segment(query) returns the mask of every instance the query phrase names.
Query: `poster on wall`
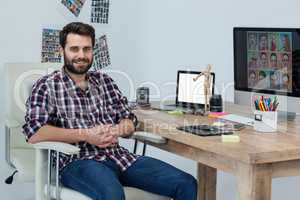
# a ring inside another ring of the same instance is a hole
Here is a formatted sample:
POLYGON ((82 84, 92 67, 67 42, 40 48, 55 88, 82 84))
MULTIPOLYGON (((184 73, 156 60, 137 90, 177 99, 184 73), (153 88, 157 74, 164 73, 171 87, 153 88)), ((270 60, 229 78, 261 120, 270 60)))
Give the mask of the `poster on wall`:
POLYGON ((109 0, 92 0, 91 11, 91 22, 94 23, 108 24, 109 8, 109 0))
POLYGON ((61 3, 66 7, 77 17, 78 17, 83 6, 86 0, 62 0, 61 3))
POLYGON ((50 29, 43 29, 42 34, 42 47, 41 58, 41 62, 53 62, 51 63, 61 62, 61 56, 59 50, 59 34, 60 30, 50 29))
POLYGON ((111 64, 109 54, 108 48, 106 35, 104 35, 97 39, 96 38, 94 49, 94 59, 92 68, 95 70, 99 70, 110 65, 111 64))

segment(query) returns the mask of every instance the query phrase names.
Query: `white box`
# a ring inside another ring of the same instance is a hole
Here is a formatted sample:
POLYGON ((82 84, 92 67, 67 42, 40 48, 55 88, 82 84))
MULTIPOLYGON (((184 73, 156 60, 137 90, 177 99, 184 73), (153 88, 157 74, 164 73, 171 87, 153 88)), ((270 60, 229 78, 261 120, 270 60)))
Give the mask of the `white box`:
POLYGON ((254 130, 261 132, 273 132, 277 131, 277 111, 260 111, 256 110, 254 113, 254 130))

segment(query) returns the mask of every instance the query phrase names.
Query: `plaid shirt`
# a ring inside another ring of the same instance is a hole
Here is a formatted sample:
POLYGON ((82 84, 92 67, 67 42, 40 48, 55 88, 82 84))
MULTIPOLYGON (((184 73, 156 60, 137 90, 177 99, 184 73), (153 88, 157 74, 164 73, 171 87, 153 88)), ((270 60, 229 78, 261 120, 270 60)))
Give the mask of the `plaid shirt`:
MULTIPOLYGON (((136 124, 136 117, 130 110, 127 104, 127 99, 121 93, 114 81, 107 75, 100 72, 87 72, 87 78, 88 86, 85 91, 79 88, 63 69, 60 71, 56 71, 39 79, 34 85, 31 94, 27 100, 26 104, 27 110, 23 127, 23 131, 27 140, 38 131, 38 129, 47 124, 68 129, 84 129, 93 127, 100 124, 118 124, 122 119, 129 118, 136 124)), ((118 145, 113 147, 101 148, 85 142, 79 142, 72 144, 80 147, 80 153, 71 156, 61 153, 59 165, 61 169, 71 162, 78 159, 92 159, 98 161, 103 161, 108 157, 114 161, 124 171, 136 160, 137 156, 131 153, 126 149, 118 145)))

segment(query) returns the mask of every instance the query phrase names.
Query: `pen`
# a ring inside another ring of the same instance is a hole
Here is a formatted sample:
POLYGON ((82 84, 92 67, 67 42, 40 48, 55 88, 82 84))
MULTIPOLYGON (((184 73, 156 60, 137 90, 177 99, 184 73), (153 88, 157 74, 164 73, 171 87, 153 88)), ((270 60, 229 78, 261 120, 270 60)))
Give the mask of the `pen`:
POLYGON ((263 102, 264 104, 265 110, 268 111, 269 111, 269 108, 266 97, 263 102))
POLYGON ((270 110, 273 111, 273 104, 271 100, 270 105, 270 110))
POLYGON ((273 112, 274 110, 275 112, 279 104, 278 101, 274 106, 273 112))
POLYGON ((260 104, 260 109, 261 111, 265 111, 264 104, 263 106, 263 101, 261 100, 259 104, 260 104))

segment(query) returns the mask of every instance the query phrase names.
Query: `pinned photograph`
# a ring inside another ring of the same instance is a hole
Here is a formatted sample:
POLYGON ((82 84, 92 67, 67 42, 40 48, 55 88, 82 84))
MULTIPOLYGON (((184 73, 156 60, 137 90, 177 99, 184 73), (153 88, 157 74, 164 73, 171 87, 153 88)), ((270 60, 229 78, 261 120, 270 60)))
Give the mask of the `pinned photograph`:
POLYGON ((282 88, 280 88, 289 92, 293 91, 292 90, 292 78, 291 74, 285 73, 282 75, 282 88))
POLYGON ((66 7, 77 17, 78 17, 83 6, 86 0, 62 0, 61 3, 66 7))
POLYGON ((108 66, 111 64, 110 59, 108 48, 106 35, 102 35, 99 39, 96 39, 94 49, 94 58, 92 68, 96 71, 108 66))
POLYGON ((247 42, 248 50, 257 50, 258 46, 258 42, 257 35, 259 35, 255 32, 248 32, 247 35, 247 42))
POLYGON ((249 70, 248 73, 248 87, 254 88, 256 86, 258 75, 257 76, 257 71, 253 70, 249 70))
POLYGON ((50 29, 43 29, 42 36, 42 47, 41 58, 41 62, 50 62, 52 63, 61 62, 61 56, 59 50, 59 34, 60 30, 50 29))
POLYGON ((278 49, 278 33, 274 32, 270 32, 269 35, 269 47, 270 49, 268 50, 273 51, 277 51, 278 49))
POLYGON ((280 51, 289 52, 291 52, 292 48, 292 44, 291 37, 292 37, 291 33, 287 33, 289 32, 285 33, 280 33, 280 51))
POLYGON ((280 71, 276 70, 274 71, 270 71, 270 89, 277 89, 277 90, 281 89, 281 85, 280 87, 282 75, 280 71))
POLYGON ((279 56, 275 53, 270 53, 269 56, 269 62, 270 68, 274 69, 278 69, 279 68, 279 64, 278 59, 279 61, 279 56))
POLYGON ((258 72, 257 83, 255 88, 262 89, 270 89, 270 72, 265 70, 259 70, 258 72))
POLYGON ((92 0, 91 9, 91 22, 93 23, 97 23, 108 24, 109 10, 109 0, 92 0))
POLYGON ((292 54, 290 53, 282 53, 280 54, 281 56, 281 65, 282 71, 289 72, 287 71, 292 71, 292 54))
POLYGON ((269 65, 268 60, 269 54, 265 52, 260 52, 259 55, 259 67, 262 68, 267 68, 269 65))
POLYGON ((267 51, 268 49, 268 34, 266 33, 259 33, 258 38, 258 49, 261 51, 267 51))
POLYGON ((259 64, 258 61, 258 52, 249 51, 247 55, 248 61, 248 65, 249 69, 253 69, 257 68, 259 64))

